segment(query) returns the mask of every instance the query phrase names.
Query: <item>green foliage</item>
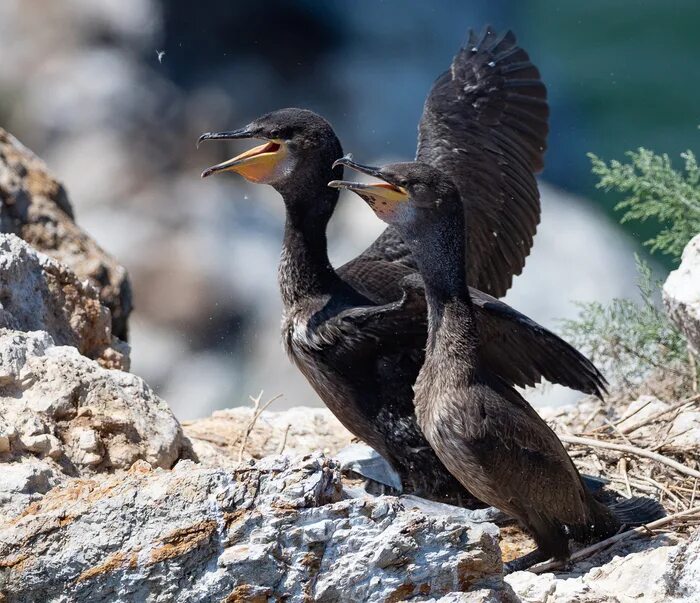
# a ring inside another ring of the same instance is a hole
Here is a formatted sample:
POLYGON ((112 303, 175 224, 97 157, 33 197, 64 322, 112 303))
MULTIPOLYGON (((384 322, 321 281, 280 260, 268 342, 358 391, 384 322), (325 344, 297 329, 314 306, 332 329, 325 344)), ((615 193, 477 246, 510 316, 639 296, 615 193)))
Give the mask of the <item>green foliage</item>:
MULTIPOLYGON (((658 306, 658 300, 661 283, 654 280, 650 266, 636 256, 640 302, 615 298, 608 306, 597 302, 579 304, 579 318, 562 322, 564 335, 575 345, 586 351, 614 385, 624 387, 639 385, 651 373, 672 375, 682 382, 696 380, 695 364, 688 362, 687 341, 658 306)), ((627 195, 615 208, 624 211, 621 222, 655 220, 659 225, 659 234, 644 242, 653 251, 659 251, 678 260, 687 242, 700 231, 700 169, 693 153, 689 151, 682 154, 685 164, 683 172, 675 171, 667 154, 659 155, 641 147, 637 152, 628 152, 629 164, 614 160, 608 164, 593 154, 589 154, 593 173, 599 177, 598 187, 607 191, 614 190, 627 195)))
POLYGON ((628 299, 615 299, 607 306, 597 302, 577 304, 580 310, 578 320, 563 320, 563 335, 575 345, 583 349, 590 355, 592 361, 604 371, 611 383, 620 386, 630 386, 638 384, 654 369, 676 372, 685 377, 687 352, 685 339, 655 302, 661 283, 653 279, 650 266, 636 256, 639 277, 638 286, 641 299, 638 303, 628 299))
POLYGON ((660 234, 644 242, 653 252, 658 250, 678 260, 687 242, 700 231, 700 169, 692 150, 681 154, 685 162, 684 171, 680 172, 674 169, 667 154, 659 155, 641 147, 637 152, 627 152, 630 163, 613 160, 609 165, 592 153, 588 155, 591 160, 593 173, 599 177, 598 187, 607 191, 614 190, 627 194, 626 198, 616 205, 616 209, 625 211, 621 223, 633 220, 645 221, 654 218, 661 227, 660 234))

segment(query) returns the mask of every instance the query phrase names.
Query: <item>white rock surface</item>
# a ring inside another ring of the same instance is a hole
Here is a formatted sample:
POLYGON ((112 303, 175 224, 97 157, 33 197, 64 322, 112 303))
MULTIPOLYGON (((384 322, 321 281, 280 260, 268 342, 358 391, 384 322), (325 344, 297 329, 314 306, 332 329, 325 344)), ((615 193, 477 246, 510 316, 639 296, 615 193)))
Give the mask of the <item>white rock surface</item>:
POLYGON ((110 310, 102 304, 97 290, 87 281, 80 281, 70 269, 33 248, 14 234, 0 234, 0 327, 26 331, 47 331, 56 344, 74 346, 85 356, 99 361, 102 365, 112 368, 129 369, 128 345, 112 336, 110 310))
POLYGON ((504 578, 522 603, 621 603, 671 603, 675 602, 696 603, 700 600, 698 589, 700 574, 700 531, 696 531, 693 537, 688 541, 665 543, 660 537, 651 545, 647 539, 641 539, 628 546, 624 553, 615 555, 611 560, 599 558, 597 563, 583 563, 570 573, 536 575, 529 572, 518 572, 504 578))
POLYGON ((376 602, 433 599, 460 589, 472 588, 474 597, 450 599, 456 601, 502 601, 510 599, 500 576, 501 564, 493 524, 472 524, 446 516, 429 516, 415 510, 406 510, 396 498, 339 500, 341 480, 334 462, 316 454, 291 460, 286 457, 269 457, 255 464, 244 463, 228 470, 205 468, 184 460, 173 471, 153 470, 145 463, 138 463, 125 475, 100 481, 75 479, 54 490, 15 519, 0 524, 0 589, 10 601, 235 601, 359 601, 376 602))
POLYGON ((671 319, 687 338, 690 345, 696 354, 700 354, 700 233, 688 243, 683 252, 680 266, 670 273, 663 286, 663 301, 668 314, 671 319))
POLYGON ((171 467, 182 453, 185 444, 180 426, 166 404, 137 376, 118 370, 103 369, 98 363, 83 356, 74 347, 56 346, 47 332, 24 332, 0 329, 0 506, 2 514, 13 515, 68 476, 91 475, 97 471, 108 472, 128 468, 140 458, 159 467, 171 467))

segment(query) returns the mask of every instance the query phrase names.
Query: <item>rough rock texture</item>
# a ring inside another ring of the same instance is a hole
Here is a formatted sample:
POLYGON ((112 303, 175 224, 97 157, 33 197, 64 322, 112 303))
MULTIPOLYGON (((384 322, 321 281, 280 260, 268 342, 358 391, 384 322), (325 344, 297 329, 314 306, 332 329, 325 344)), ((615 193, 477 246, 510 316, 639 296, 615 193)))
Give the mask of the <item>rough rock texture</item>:
MULTIPOLYGON (((292 456, 304 454, 314 450, 319 450, 331 456, 352 442, 353 437, 327 408, 307 407, 295 407, 282 412, 263 411, 254 422, 242 451, 242 459, 256 458, 283 453, 292 456)), ((238 460, 244 435, 253 420, 254 410, 249 407, 239 407, 214 412, 210 417, 184 422, 183 427, 200 462, 212 466, 220 466, 238 460)))
POLYGON ((572 601, 579 603, 671 603, 675 601, 691 603, 700 600, 697 592, 700 576, 700 530, 687 541, 665 543, 663 538, 659 538, 651 545, 644 538, 616 553, 612 559, 598 559, 596 564, 591 562, 580 564, 570 573, 536 575, 529 572, 518 572, 505 578, 523 603, 568 603, 572 601))
POLYGON ((49 172, 45 164, 7 132, 0 128, 0 228, 3 233, 15 233, 36 249, 43 252, 69 267, 81 280, 88 279, 99 292, 100 300, 111 310, 112 330, 114 335, 126 341, 127 337, 127 320, 132 308, 131 289, 126 270, 104 251, 74 222, 72 209, 64 188, 49 172))
POLYGON ((18 517, 0 525, 0 589, 10 601, 248 601, 377 601, 424 600, 467 588, 477 591, 467 601, 512 600, 507 587, 504 591, 495 527, 490 524, 469 524, 448 516, 432 516, 404 508, 396 498, 339 500, 342 480, 334 462, 316 454, 290 461, 287 457, 275 457, 225 470, 205 468, 184 460, 172 471, 153 470, 145 463, 136 464, 127 475, 100 481, 78 479, 53 490, 18 517))
POLYGON ((75 347, 57 346, 46 332, 24 332, 0 329, 0 473, 0 508, 3 515, 14 514, 68 476, 90 475, 128 468, 140 458, 160 467, 171 467, 183 452, 185 443, 180 426, 168 407, 139 377, 119 370, 107 370, 80 354, 75 347))
POLYGON ((103 367, 129 370, 128 346, 113 336, 110 312, 101 302, 98 291, 87 281, 81 282, 70 269, 34 249, 15 235, 0 234, 0 327, 26 331, 42 330, 48 332, 56 344, 73 346, 84 356, 97 360, 103 367))
POLYGON ((671 272, 663 286, 663 299, 666 310, 671 319, 686 337, 691 347, 696 354, 700 354, 700 233, 688 243, 683 252, 681 264, 676 270, 671 272))

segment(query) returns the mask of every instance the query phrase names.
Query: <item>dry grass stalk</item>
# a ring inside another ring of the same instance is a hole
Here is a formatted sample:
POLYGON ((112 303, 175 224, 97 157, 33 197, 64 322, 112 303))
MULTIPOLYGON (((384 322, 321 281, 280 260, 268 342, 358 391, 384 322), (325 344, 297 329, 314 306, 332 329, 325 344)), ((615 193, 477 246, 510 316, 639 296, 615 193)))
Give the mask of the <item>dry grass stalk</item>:
POLYGON ((282 397, 282 393, 277 395, 268 400, 265 404, 261 405, 261 401, 263 392, 262 389, 256 398, 250 396, 251 401, 253 402, 253 415, 244 431, 239 448, 238 455, 238 460, 239 462, 243 460, 243 455, 247 444, 248 438, 259 417, 273 402, 282 397))
POLYGON ((278 454, 282 454, 286 446, 287 441, 289 432, 291 427, 291 424, 287 424, 286 428, 285 428, 282 441, 279 450, 278 449, 278 454))

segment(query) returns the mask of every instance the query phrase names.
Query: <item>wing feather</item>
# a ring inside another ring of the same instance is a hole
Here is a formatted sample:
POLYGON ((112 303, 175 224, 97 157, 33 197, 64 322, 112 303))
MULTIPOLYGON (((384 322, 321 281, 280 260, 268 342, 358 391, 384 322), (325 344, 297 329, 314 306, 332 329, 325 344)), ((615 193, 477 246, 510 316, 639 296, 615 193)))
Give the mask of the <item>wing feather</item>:
POLYGON ((466 45, 457 53, 450 68, 437 79, 426 101, 419 128, 417 158, 442 169, 450 175, 460 190, 467 214, 469 255, 468 266, 470 284, 497 297, 502 296, 511 285, 513 276, 521 272, 532 245, 540 215, 539 194, 534 174, 542 169, 547 136, 549 111, 546 99, 547 94, 539 72, 523 49, 517 46, 515 36, 509 30, 498 35, 489 26, 480 34, 471 31, 466 45))

